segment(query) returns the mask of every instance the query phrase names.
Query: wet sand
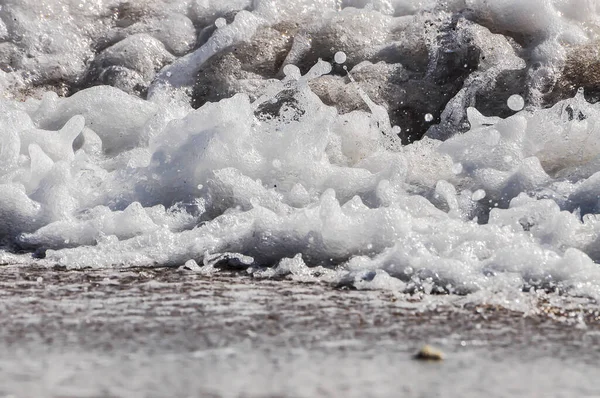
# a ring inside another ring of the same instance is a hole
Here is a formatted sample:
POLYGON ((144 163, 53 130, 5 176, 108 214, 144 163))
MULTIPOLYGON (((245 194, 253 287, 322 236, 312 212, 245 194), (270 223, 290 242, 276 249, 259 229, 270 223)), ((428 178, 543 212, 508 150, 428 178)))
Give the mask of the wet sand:
POLYGON ((509 310, 502 306, 474 302, 467 296, 407 296, 392 292, 345 290, 322 284, 304 284, 283 280, 259 280, 242 273, 221 272, 210 276, 174 269, 71 271, 41 267, 8 265, 0 267, 0 397, 349 397, 510 396, 600 396, 599 362, 600 356, 600 313, 596 304, 586 299, 564 299, 555 295, 537 296, 527 312, 509 310), (415 361, 412 356, 424 342, 442 348, 447 358, 439 363, 415 361))

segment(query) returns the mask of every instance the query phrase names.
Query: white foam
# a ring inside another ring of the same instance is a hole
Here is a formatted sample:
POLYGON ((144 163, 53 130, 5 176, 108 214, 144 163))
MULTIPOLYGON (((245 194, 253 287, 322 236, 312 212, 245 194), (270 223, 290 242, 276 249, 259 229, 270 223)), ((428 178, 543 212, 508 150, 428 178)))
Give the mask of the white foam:
MULTIPOLYGON (((597 270, 585 252, 596 255, 593 248, 600 231, 597 222, 580 223, 576 214, 562 211, 556 201, 535 199, 536 191, 551 190, 563 196, 576 191, 573 184, 556 185, 546 170, 584 163, 591 156, 571 158, 554 151, 553 140, 541 141, 536 132, 547 131, 543 124, 552 123, 571 137, 570 146, 579 149, 594 130, 591 121, 561 120, 562 103, 553 108, 478 124, 479 114, 471 111, 473 130, 443 143, 425 140, 397 151, 380 140, 380 132, 369 113, 355 112, 341 117, 312 94, 301 78, 297 83, 296 104, 278 117, 259 121, 254 116, 255 107, 244 94, 205 106, 165 126, 150 140, 151 159, 147 165, 121 169, 108 174, 97 164, 88 171, 94 178, 76 177, 78 157, 63 153, 58 161, 62 166, 48 175, 32 195, 41 208, 4 210, 37 231, 21 235, 20 243, 60 249, 47 251, 49 260, 74 267, 163 264, 182 264, 190 259, 203 260, 207 253, 237 252, 251 256, 260 265, 301 254, 308 265, 343 263, 338 279, 348 273, 361 288, 388 283, 379 271, 402 280, 401 285, 409 289, 431 282, 434 290, 450 286, 457 291, 490 289, 498 283, 511 287, 549 277, 552 283, 566 283, 580 293, 595 294, 597 270), (475 203, 485 198, 511 206, 492 210, 487 226, 469 222, 475 203), (431 201, 410 193, 417 181, 433 195, 431 201), (515 271, 520 277, 509 283, 499 275, 515 271), (92 183, 98 195, 93 200, 83 195, 89 188, 92 183), (203 216, 212 218, 199 228, 189 229, 203 216), (168 210, 159 205, 172 203, 189 204, 168 210), (49 220, 36 227, 32 219, 49 220), (454 164, 463 165, 459 174, 452 169, 454 164), (131 202, 124 212, 115 208, 131 202), (411 278, 405 279, 405 269, 411 269, 411 278), (584 128, 587 134, 571 134, 584 128), (100 202, 105 204, 94 208, 88 206, 100 202), (567 262, 573 273, 565 272, 567 262)), ((566 103, 585 107, 589 114, 598 110, 578 97, 566 103)), ((38 167, 44 171, 52 164, 47 160, 38 167)), ((274 273, 286 274, 287 264, 274 273)), ((44 150, 32 145, 32 155, 44 150)), ((300 268, 293 275, 304 275, 300 268)))
MULTIPOLYGON (((161 70, 146 101, 107 86, 90 87, 66 98, 52 94, 26 101, 0 100, 0 238, 24 248, 47 249, 47 262, 73 267, 180 265, 213 272, 221 261, 252 268, 257 275, 352 284, 360 288, 421 289, 429 293, 516 290, 531 285, 600 297, 600 272, 595 261, 600 261, 600 224, 594 214, 599 212, 600 177, 596 173, 600 151, 600 106, 587 103, 581 93, 548 109, 527 108, 513 96, 507 105, 518 113, 508 118, 486 117, 473 108, 466 111, 471 129, 444 142, 427 138, 402 148, 384 108, 371 99, 349 72, 351 83, 369 109, 341 115, 312 92, 309 83, 334 70, 330 63, 320 60, 304 76, 292 62, 293 54, 286 58, 282 80, 266 80, 258 100, 243 93, 193 110, 180 89, 192 85, 199 67, 211 57, 237 43, 250 40, 259 27, 290 19, 321 18, 325 21, 350 20, 353 27, 379 20, 371 51, 384 39, 393 15, 433 12, 438 2, 379 1, 360 11, 349 6, 367 7, 367 2, 308 1, 290 2, 263 1, 251 2, 193 2, 190 19, 221 25, 205 44, 161 70), (243 8, 228 25, 215 18, 243 8)), ((598 9, 592 2, 538 0, 530 2, 469 0, 467 5, 496 29, 531 35, 541 59, 564 44, 591 41, 596 33, 583 27, 596 21, 598 9)), ((505 60, 510 70, 524 66, 506 38, 495 37, 483 47, 487 55, 499 47, 496 60, 505 60)), ((46 60, 70 73, 80 67, 59 51, 49 59, 34 58, 38 66, 26 65, 43 74, 46 60)), ((167 39, 141 37, 162 49, 167 39)), ((3 71, 0 79, 5 87, 15 76, 3 71)), ((333 58, 338 63, 350 62, 340 51, 333 58)), ((483 40, 482 29, 473 29, 475 40, 483 40)), ((71 33, 76 34, 83 28, 74 22, 71 33)), ((433 114, 425 114, 425 122, 434 122, 433 114)), ((42 24, 44 33, 53 30, 42 24)))

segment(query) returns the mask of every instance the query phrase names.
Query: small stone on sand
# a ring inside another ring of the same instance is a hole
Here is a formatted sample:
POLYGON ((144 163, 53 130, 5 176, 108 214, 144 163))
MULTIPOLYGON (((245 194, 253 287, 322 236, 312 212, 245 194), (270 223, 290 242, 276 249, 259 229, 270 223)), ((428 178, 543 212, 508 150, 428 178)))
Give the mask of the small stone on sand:
POLYGON ((431 361, 440 361, 444 359, 444 354, 439 350, 429 345, 424 345, 416 355, 415 353, 414 359, 420 360, 431 361))

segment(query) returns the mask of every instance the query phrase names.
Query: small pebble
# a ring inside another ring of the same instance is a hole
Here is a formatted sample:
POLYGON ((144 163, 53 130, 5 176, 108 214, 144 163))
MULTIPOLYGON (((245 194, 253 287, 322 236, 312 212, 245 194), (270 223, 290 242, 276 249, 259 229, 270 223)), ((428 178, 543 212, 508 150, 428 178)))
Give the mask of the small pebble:
POLYGON ((439 350, 429 345, 424 345, 416 355, 415 353, 414 359, 428 361, 440 361, 444 359, 444 354, 439 350))

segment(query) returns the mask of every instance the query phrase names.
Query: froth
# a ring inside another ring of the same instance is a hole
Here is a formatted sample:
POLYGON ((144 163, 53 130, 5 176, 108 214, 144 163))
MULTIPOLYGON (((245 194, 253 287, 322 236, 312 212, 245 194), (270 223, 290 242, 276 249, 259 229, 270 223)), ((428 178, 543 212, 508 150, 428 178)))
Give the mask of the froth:
MULTIPOLYGON (((372 75, 382 71, 409 82, 407 70, 401 65, 391 68, 385 62, 355 64, 354 53, 336 52, 331 59, 344 68, 321 59, 304 69, 291 62, 305 50, 299 38, 280 65, 279 79, 238 79, 256 89, 192 109, 186 97, 200 67, 217 54, 252 39, 259 29, 287 19, 341 14, 355 21, 377 21, 382 32, 398 21, 391 18, 441 8, 444 13, 459 3, 426 2, 420 9, 412 2, 342 2, 343 12, 338 2, 289 2, 277 8, 274 1, 236 2, 239 12, 232 18, 227 7, 209 2, 194 9, 198 21, 217 15, 222 19, 210 21, 211 34, 204 44, 163 68, 155 77, 145 100, 109 86, 86 88, 67 98, 48 93, 39 99, 0 101, 0 165, 0 238, 12 249, 36 251, 48 263, 76 267, 183 265, 198 272, 214 272, 222 262, 254 272, 257 277, 288 276, 302 281, 321 280, 363 288, 378 287, 433 293, 463 293, 485 290, 537 288, 599 297, 600 224, 594 214, 599 212, 600 177, 596 174, 600 149, 597 123, 600 107, 586 101, 582 92, 549 108, 523 108, 524 97, 511 97, 505 104, 514 112, 507 118, 485 116, 473 107, 466 110, 465 131, 443 142, 429 137, 402 147, 387 110, 364 89, 372 75), (343 113, 326 103, 313 91, 334 72, 350 84, 343 87, 362 101, 359 109, 343 113)), ((588 2, 581 3, 585 14, 551 1, 493 3, 474 0, 467 2, 481 22, 496 30, 533 35, 540 55, 555 43, 588 41, 592 32, 581 28, 597 10, 588 2)), ((525 66, 507 40, 463 20, 467 34, 504 62, 502 71, 516 71, 525 66)), ((472 94, 463 88, 442 114, 418 112, 418 120, 434 127, 436 120, 459 115, 472 94)), ((469 80, 495 78, 501 73, 489 61, 469 80)), ((141 40, 163 50, 155 40, 142 35, 141 40)), ((153 74, 156 65, 149 63, 148 76, 153 74)))

